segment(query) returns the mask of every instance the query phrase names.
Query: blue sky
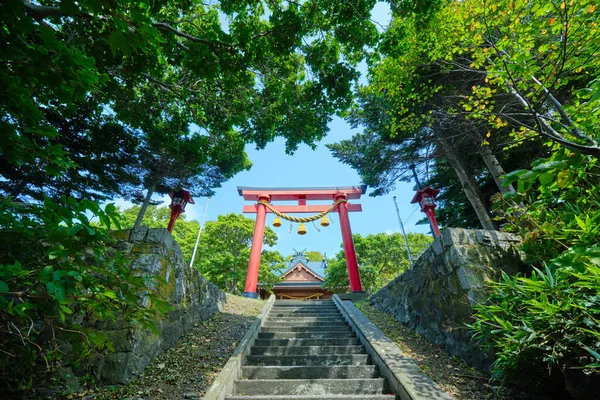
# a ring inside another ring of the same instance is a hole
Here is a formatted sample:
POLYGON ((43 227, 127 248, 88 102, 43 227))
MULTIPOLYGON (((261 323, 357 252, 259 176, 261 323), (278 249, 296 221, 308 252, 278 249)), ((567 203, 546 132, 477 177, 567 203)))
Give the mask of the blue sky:
MULTIPOLYGON (((237 193, 237 186, 288 187, 341 186, 350 186, 360 184, 360 178, 355 170, 335 159, 324 145, 350 137, 353 133, 346 121, 336 118, 330 125, 330 134, 318 146, 314 151, 306 146, 301 147, 293 156, 285 155, 284 139, 279 139, 269 145, 261 152, 248 145, 247 150, 250 159, 253 163, 251 170, 240 173, 217 190, 210 202, 207 214, 207 220, 215 220, 220 213, 241 212, 243 205, 254 203, 245 201, 237 193)), ((407 232, 428 232, 428 226, 414 224, 423 216, 416 205, 409 203, 414 194, 411 184, 399 183, 395 191, 386 196, 374 197, 367 196, 369 192, 356 202, 362 204, 364 211, 350 214, 350 219, 353 232, 363 235, 382 232, 399 232, 399 226, 392 197, 396 195, 400 211, 407 232)), ((339 221, 336 213, 331 213, 332 224, 325 228, 318 226, 321 231, 317 231, 312 224, 305 224, 308 232, 304 237, 297 234, 297 223, 290 234, 289 225, 285 220, 280 228, 273 228, 279 237, 276 249, 285 255, 291 254, 294 249, 301 250, 305 248, 322 252, 332 256, 340 249, 341 237, 339 221)), ((200 220, 204 211, 206 199, 201 199, 193 206, 188 206, 187 218, 200 220)), ((274 217, 270 212, 267 216, 267 224, 271 225, 274 217)), ((247 214, 253 219, 255 214, 247 214)))
MULTIPOLYGON (((330 132, 314 151, 307 146, 302 146, 292 156, 285 154, 284 139, 278 139, 263 150, 256 150, 254 145, 247 145, 246 150, 253 165, 251 170, 240 173, 217 190, 210 202, 207 213, 206 221, 216 220, 219 214, 240 213, 244 205, 253 203, 246 202, 238 195, 237 186, 278 187, 350 186, 360 184, 361 180, 355 170, 335 159, 324 145, 349 138, 359 130, 353 130, 343 119, 335 118, 329 125, 330 132)), ((425 233, 429 231, 428 226, 414 224, 423 216, 416 205, 409 204, 414 195, 412 184, 399 182, 394 193, 376 198, 368 196, 370 190, 358 201, 363 207, 363 213, 350 213, 352 232, 364 235, 385 232, 390 233, 399 231, 399 225, 392 197, 396 196, 406 231, 425 233)), ((336 213, 330 213, 332 224, 326 228, 318 226, 321 231, 317 231, 311 223, 306 225, 308 233, 302 237, 296 233, 298 225, 295 223, 290 234, 288 224, 285 220, 280 228, 274 228, 280 238, 275 248, 285 255, 291 254, 294 249, 300 250, 305 249, 319 251, 331 257, 340 250, 341 238, 339 221, 336 213)), ((390 19, 390 9, 386 3, 378 3, 373 11, 372 19, 385 27, 390 19)), ((185 218, 201 221, 207 199, 195 199, 196 205, 188 205, 185 218)), ((267 224, 272 225, 273 214, 267 214, 267 224)), ((364 64, 361 69, 363 73, 362 84, 366 70, 364 64)), ((254 213, 247 217, 254 218, 254 213)))

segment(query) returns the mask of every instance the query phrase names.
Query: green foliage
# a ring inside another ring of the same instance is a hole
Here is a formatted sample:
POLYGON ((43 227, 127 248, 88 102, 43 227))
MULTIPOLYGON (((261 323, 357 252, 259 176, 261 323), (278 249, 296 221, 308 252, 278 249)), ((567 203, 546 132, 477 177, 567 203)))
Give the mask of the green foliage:
POLYGON ((600 111, 598 89, 598 58, 592 54, 600 43, 600 31, 597 25, 598 10, 592 0, 572 2, 512 0, 492 2, 470 0, 457 2, 403 2, 394 7, 393 21, 382 37, 377 53, 369 61, 369 83, 357 91, 357 101, 348 118, 351 123, 364 127, 364 132, 330 147, 337 158, 357 169, 364 181, 375 188, 374 194, 388 193, 399 179, 411 179, 406 167, 412 163, 416 164, 422 181, 434 184, 443 191, 440 197, 442 221, 458 226, 476 226, 476 221, 462 191, 474 193, 468 199, 479 197, 489 212, 489 198, 502 187, 500 166, 506 171, 527 167, 536 158, 549 156, 543 141, 551 141, 572 150, 600 158, 597 136, 600 111), (459 185, 448 171, 461 169, 459 163, 472 179, 472 183, 459 185), (487 149, 497 160, 482 159, 487 149))
MULTIPOLYGON (((306 257, 309 261, 318 262, 316 261, 321 261, 326 257, 321 253, 322 252, 309 250, 310 251, 302 251, 302 255, 306 257)), ((286 257, 285 256, 285 261, 288 262, 292 260, 296 255, 297 254, 293 254, 286 257)))
POLYGON ((27 205, 4 198, 0 205, 0 313, 0 366, 4 378, 1 384, 4 390, 13 391, 30 389, 39 370, 52 369, 63 356, 61 349, 65 342, 70 343, 69 358, 62 361, 81 366, 92 354, 112 350, 112 344, 105 335, 95 330, 95 326, 105 321, 119 320, 146 328, 154 328, 154 318, 167 307, 148 287, 153 281, 152 277, 134 276, 128 267, 128 260, 115 248, 111 246, 112 241, 107 229, 119 227, 117 209, 110 203, 102 210, 97 203, 85 200, 80 202, 70 198, 58 203, 46 198, 42 204, 27 205), (141 293, 147 294, 151 307, 143 307, 138 304, 141 293), (98 217, 101 227, 89 223, 89 217, 98 217))
POLYGON ((556 365, 563 369, 567 363, 575 361, 587 374, 597 374, 600 370, 600 355, 596 352, 600 345, 600 260, 600 246, 580 247, 566 251, 542 269, 535 268, 530 277, 503 275, 501 281, 493 284, 494 291, 489 304, 476 306, 476 322, 470 326, 474 332, 474 338, 486 342, 496 353, 497 358, 493 365, 493 379, 521 380, 522 371, 538 368, 538 376, 544 374, 539 370, 545 367, 549 370, 556 365))
POLYGON ((533 268, 531 275, 510 277, 504 275, 500 282, 489 284, 493 292, 489 302, 477 306, 476 321, 471 327, 475 337, 495 351, 498 357, 493 366, 493 374, 495 378, 511 381, 523 380, 522 369, 528 368, 527 378, 540 382, 548 375, 543 370, 558 367, 566 376, 571 368, 584 368, 584 374, 598 376, 600 363, 595 354, 600 344, 600 249, 597 244, 600 240, 598 225, 600 218, 600 202, 597 159, 555 146, 550 158, 539 159, 532 163, 531 169, 520 169, 505 175, 506 182, 517 182, 518 193, 499 197, 496 202, 496 213, 505 220, 504 229, 519 233, 524 239, 522 248, 533 268))
MULTIPOLYGON (((409 268, 410 264, 407 253, 403 236, 398 233, 390 234, 381 233, 364 236, 355 233, 353 237, 362 285, 364 290, 368 293, 374 293, 400 274, 409 268)), ((346 260, 343 250, 336 254, 335 258, 329 260, 325 278, 325 286, 331 290, 338 292, 348 291, 349 286, 346 260)), ((432 242, 432 238, 426 235, 409 233, 407 236, 412 256, 416 260, 420 255, 432 242)))
POLYGON ((110 2, 28 2, 9 0, 0 5, 2 20, 0 59, 5 67, 0 72, 0 81, 8 83, 0 88, 0 163, 3 179, 0 189, 15 197, 72 196, 102 199, 116 194, 137 199, 142 188, 156 188, 160 193, 179 182, 196 194, 210 194, 211 189, 250 165, 243 150, 246 143, 255 143, 261 148, 276 137, 285 137, 289 153, 302 144, 312 145, 326 134, 331 116, 349 107, 352 83, 359 77, 355 67, 364 56, 364 47, 374 45, 378 33, 368 16, 375 0, 360 1, 344 6, 325 0, 304 4, 280 1, 259 2, 238 0, 206 4, 198 1, 110 2), (107 128, 116 134, 105 135, 107 128))
MULTIPOLYGON (((194 265, 207 279, 222 289, 232 293, 242 293, 244 286, 253 234, 255 221, 240 214, 232 213, 218 216, 217 220, 207 222, 200 241, 194 265)), ((263 250, 259 272, 259 283, 263 284, 269 290, 275 282, 280 281, 276 271, 281 271, 285 266, 283 258, 279 252, 275 251, 263 250)), ((265 227, 263 246, 275 246, 278 237, 272 229, 265 227)))
POLYGON ((598 178, 600 170, 596 158, 569 151, 557 147, 551 157, 535 160, 531 169, 520 169, 506 175, 506 182, 517 182, 518 193, 498 198, 496 212, 507 221, 504 226, 505 230, 520 233, 524 239, 523 248, 530 261, 539 265, 573 247, 586 247, 597 243, 600 238, 599 224, 600 220, 600 195, 597 189, 600 182, 598 178))

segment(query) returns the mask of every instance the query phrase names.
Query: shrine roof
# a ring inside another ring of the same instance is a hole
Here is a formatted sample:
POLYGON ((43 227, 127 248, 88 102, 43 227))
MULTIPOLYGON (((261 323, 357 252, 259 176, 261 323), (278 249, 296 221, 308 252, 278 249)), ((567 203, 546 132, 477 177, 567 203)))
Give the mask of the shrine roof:
POLYGON ((336 193, 344 193, 348 195, 348 199, 359 199, 361 195, 366 193, 367 185, 358 185, 356 186, 342 186, 320 187, 301 187, 279 188, 255 187, 244 187, 238 186, 237 189, 239 195, 250 201, 256 200, 257 196, 261 194, 267 194, 271 196, 271 201, 285 201, 302 199, 311 200, 331 200, 336 193))
POLYGON ((276 275, 281 276, 286 274, 299 264, 301 264, 305 267, 310 271, 319 277, 319 278, 324 279, 325 275, 325 270, 327 267, 327 263, 325 260, 319 261, 309 261, 305 257, 301 257, 295 256, 290 262, 287 269, 276 275))
POLYGON ((283 281, 285 282, 279 282, 273 285, 273 288, 282 287, 323 287, 324 283, 324 282, 313 281, 305 282, 287 282, 283 281))

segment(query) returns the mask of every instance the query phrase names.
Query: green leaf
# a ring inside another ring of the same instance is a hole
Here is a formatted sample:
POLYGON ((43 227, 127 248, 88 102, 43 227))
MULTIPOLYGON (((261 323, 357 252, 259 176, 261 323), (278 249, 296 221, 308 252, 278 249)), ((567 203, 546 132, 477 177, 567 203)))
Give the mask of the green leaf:
POLYGON ((65 299, 65 290, 64 286, 60 285, 55 289, 55 295, 58 300, 61 300, 65 299))
POLYGON ((68 235, 73 236, 77 234, 82 228, 83 230, 83 225, 79 224, 77 224, 73 226, 67 231, 68 235))
POLYGON ((584 231, 587 231, 587 227, 584 221, 576 215, 574 215, 575 221, 576 221, 578 226, 584 231))
POLYGON ((526 169, 521 169, 510 172, 503 177, 504 181, 504 185, 507 186, 512 183, 518 180, 519 177, 524 174, 530 171, 526 169))
POLYGON ((105 206, 105 212, 108 214, 114 213, 116 211, 116 207, 114 203, 110 203, 105 206))
POLYGON ((541 184, 545 186, 551 185, 554 182, 555 174, 554 172, 548 172, 544 173, 540 173, 539 177, 538 177, 541 184))
POLYGON ((540 164, 534 167, 532 170, 538 172, 546 172, 557 169, 563 169, 567 167, 568 166, 566 161, 550 161, 552 162, 548 162, 540 164))
POLYGON ((583 347, 593 356, 597 359, 600 360, 600 354, 597 352, 586 346, 583 347))
POLYGON ((0 293, 8 293, 9 291, 9 289, 8 284, 2 281, 0 281, 0 293))
POLYGON ((63 305, 61 305, 59 306, 61 310, 67 314, 72 314, 72 310, 67 307, 63 305))
POLYGON ((27 310, 37 309, 36 308, 38 307, 36 305, 28 302, 24 302, 19 304, 14 307, 15 312, 20 315, 23 316, 27 310))
POLYGON ((572 186, 573 180, 572 174, 571 171, 565 170, 564 170, 560 172, 559 173, 557 177, 557 184, 559 188, 565 188, 571 186, 572 186))
POLYGON ((103 293, 103 295, 112 299, 117 299, 117 296, 115 292, 110 290, 105 290, 103 293))
POLYGON ((67 275, 72 277, 76 280, 80 282, 82 281, 82 278, 78 271, 69 271, 67 275))

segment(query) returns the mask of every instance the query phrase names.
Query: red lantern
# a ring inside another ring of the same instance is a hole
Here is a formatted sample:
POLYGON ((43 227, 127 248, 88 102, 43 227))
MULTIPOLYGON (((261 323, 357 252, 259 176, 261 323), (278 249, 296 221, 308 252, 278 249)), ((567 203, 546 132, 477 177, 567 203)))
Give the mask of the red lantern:
POLYGON ((417 191, 410 204, 413 204, 418 202, 421 207, 421 211, 426 214, 430 222, 434 237, 435 238, 439 237, 440 233, 438 225, 435 216, 434 210, 437 206, 435 199, 440 191, 436 189, 429 187, 425 188, 417 191))
POLYGON ((171 217, 167 228, 169 232, 172 232, 175 222, 179 215, 185 211, 185 208, 188 203, 195 204, 193 200, 189 191, 184 190, 180 190, 169 193, 171 199, 171 203, 169 207, 171 208, 171 217))

